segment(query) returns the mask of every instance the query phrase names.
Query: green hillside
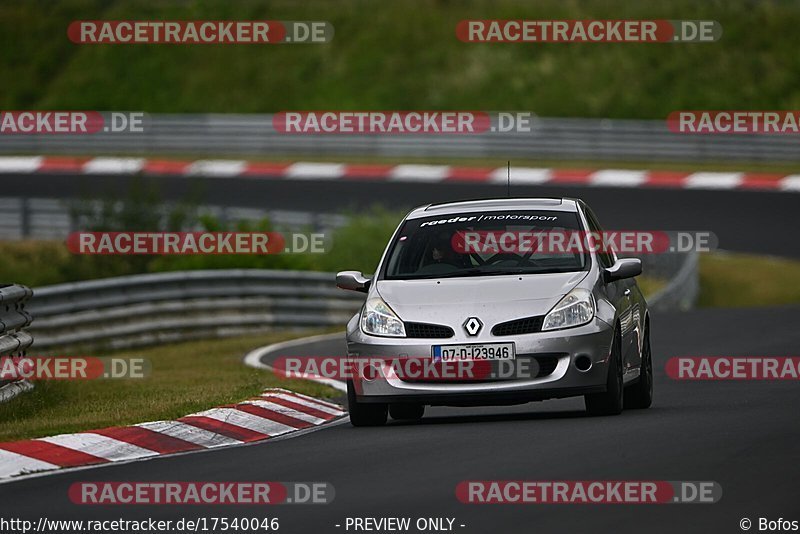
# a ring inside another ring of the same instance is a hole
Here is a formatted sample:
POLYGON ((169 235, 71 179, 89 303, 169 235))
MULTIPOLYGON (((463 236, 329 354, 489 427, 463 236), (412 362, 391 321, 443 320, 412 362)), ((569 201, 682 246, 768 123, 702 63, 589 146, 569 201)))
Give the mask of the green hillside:
POLYGON ((775 108, 800 108, 800 42, 796 29, 800 20, 800 2, 754 2, 741 0, 649 2, 539 0, 535 2, 478 0, 385 2, 361 0, 251 1, 174 1, 29 0, 0 2, 0 37, 4 53, 0 61, 0 109, 123 109, 156 112, 271 112, 288 109, 445 109, 530 110, 544 116, 663 118, 674 109, 775 108), (67 40, 66 27, 75 19, 235 19, 328 20, 335 26, 335 40, 329 45, 76 45, 67 40), (463 18, 600 19, 715 19, 725 30, 721 42, 706 44, 464 44, 455 38, 455 25, 463 18))

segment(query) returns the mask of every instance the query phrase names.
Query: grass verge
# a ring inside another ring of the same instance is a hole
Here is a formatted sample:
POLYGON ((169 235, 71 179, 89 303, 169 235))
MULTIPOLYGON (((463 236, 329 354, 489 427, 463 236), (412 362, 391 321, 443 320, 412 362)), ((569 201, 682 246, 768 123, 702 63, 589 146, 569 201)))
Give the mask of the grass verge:
POLYGON ((9 53, 0 57, 0 79, 4 82, 0 100, 2 109, 78 109, 141 110, 149 112, 267 112, 284 110, 366 109, 370 110, 441 109, 530 110, 543 116, 661 118, 680 109, 797 109, 800 56, 796 52, 796 29, 800 6, 797 2, 732 0, 637 2, 618 0, 539 0, 534 4, 520 0, 492 0, 373 2, 366 0, 323 1, 241 0, 237 2, 168 0, 69 0, 57 1, 0 2, 0 37, 9 53), (335 28, 335 36, 329 44, 309 45, 98 46, 71 44, 65 30, 73 20, 328 20, 335 28), (556 43, 463 43, 456 38, 455 27, 461 19, 698 19, 717 20, 725 30, 722 39, 712 44, 556 43))
POLYGON ((645 297, 650 297, 666 286, 668 280, 661 278, 645 276, 638 276, 636 279, 638 285, 645 297))
POLYGON ((781 258, 732 253, 716 252, 702 255, 700 259, 700 290, 698 307, 725 307, 770 306, 800 303, 800 261, 781 258))
MULTIPOLYGON (((71 254, 61 241, 32 240, 28 241, 0 241, 0 280, 24 284, 34 288, 46 285, 135 274, 186 270, 240 268, 281 269, 332 272, 349 269, 373 272, 387 242, 404 214, 377 208, 353 215, 346 225, 333 231, 330 236, 333 246, 324 254, 309 253, 252 255, 208 255, 112 256, 71 254), (348 246, 336 245, 347 242, 348 246)), ((251 224, 229 228, 241 231, 266 231, 271 228, 251 224)), ((206 228, 212 231, 224 229, 211 226, 206 228)), ((133 224, 123 228, 134 229, 133 224)), ((107 227, 103 230, 110 230, 115 227, 107 227)))
POLYGON ((17 440, 155 420, 172 419, 215 406, 240 401, 257 394, 267 387, 282 387, 321 398, 332 398, 342 395, 335 389, 309 381, 280 379, 270 372, 245 366, 241 361, 244 354, 257 347, 297 337, 290 333, 273 333, 245 337, 176 343, 153 348, 116 352, 113 356, 147 358, 152 366, 152 374, 145 379, 37 382, 34 390, 0 405, 0 441, 17 440))

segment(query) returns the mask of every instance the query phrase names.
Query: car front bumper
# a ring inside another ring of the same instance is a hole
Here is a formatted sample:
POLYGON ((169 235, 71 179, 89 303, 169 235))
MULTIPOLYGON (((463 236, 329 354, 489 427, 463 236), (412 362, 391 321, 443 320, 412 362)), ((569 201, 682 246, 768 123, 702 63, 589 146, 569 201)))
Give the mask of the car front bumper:
POLYGON ((512 376, 501 379, 471 380, 433 380, 419 381, 400 378, 393 372, 389 363, 379 363, 373 366, 373 375, 366 379, 361 373, 354 374, 353 383, 357 401, 369 403, 418 403, 432 405, 479 405, 512 404, 544 399, 568 397, 606 391, 607 364, 613 337, 613 327, 596 317, 586 325, 570 329, 513 336, 493 336, 489 333, 476 337, 461 335, 443 340, 429 339, 387 338, 364 334, 355 322, 350 325, 347 337, 348 357, 354 359, 385 360, 401 360, 405 358, 431 359, 433 345, 514 342, 517 361, 545 356, 556 361, 554 370, 543 376, 512 376), (587 357, 592 363, 591 368, 582 372, 575 366, 576 359, 587 357))

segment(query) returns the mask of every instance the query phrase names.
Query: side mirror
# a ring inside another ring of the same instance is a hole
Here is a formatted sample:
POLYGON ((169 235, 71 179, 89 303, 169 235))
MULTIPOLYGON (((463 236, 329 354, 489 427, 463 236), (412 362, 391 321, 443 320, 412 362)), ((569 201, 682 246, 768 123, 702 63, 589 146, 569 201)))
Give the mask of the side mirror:
POLYGON ((367 293, 372 279, 365 278, 360 271, 343 271, 336 274, 336 284, 338 288, 356 291, 367 293))
POLYGON ((641 274, 642 272, 642 263, 640 259, 636 258, 628 258, 624 259, 618 259, 613 266, 604 270, 603 278, 606 283, 612 282, 618 280, 632 278, 641 274))

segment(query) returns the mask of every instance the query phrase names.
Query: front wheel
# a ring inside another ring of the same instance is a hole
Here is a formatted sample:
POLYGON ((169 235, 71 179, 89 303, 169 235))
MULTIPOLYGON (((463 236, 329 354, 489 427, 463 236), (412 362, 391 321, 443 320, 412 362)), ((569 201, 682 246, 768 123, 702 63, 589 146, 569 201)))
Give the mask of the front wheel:
POLYGON ((645 409, 651 407, 653 396, 653 370, 652 357, 649 336, 649 328, 646 328, 642 347, 640 376, 638 382, 628 388, 625 392, 624 400, 626 409, 645 409))
POLYGON ((376 426, 380 426, 386 423, 388 415, 388 404, 384 403, 361 403, 357 401, 353 382, 348 380, 347 385, 348 409, 351 424, 356 427, 376 426))
POLYGON ((608 372, 606 388, 606 393, 588 394, 584 396, 587 413, 594 416, 611 415, 617 415, 621 413, 623 409, 623 369, 621 349, 621 341, 619 333, 615 333, 608 365, 608 372))

